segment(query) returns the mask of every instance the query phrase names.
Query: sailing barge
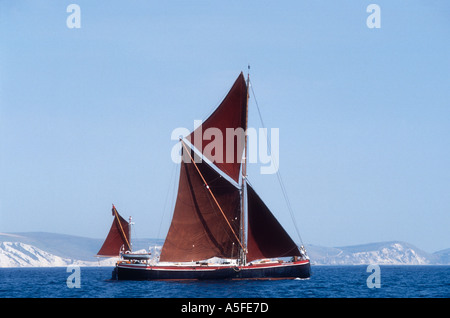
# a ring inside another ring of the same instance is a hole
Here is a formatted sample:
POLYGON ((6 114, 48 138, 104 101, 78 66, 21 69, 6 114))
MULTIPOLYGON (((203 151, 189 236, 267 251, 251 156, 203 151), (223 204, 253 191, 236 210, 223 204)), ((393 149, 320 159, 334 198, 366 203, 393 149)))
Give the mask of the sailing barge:
POLYGON ((121 217, 113 205, 114 220, 104 244, 98 253, 99 256, 117 256, 120 250, 121 259, 117 263, 112 275, 119 280, 157 280, 256 279, 279 279, 308 278, 310 274, 310 261, 303 246, 299 247, 283 228, 249 183, 246 172, 247 140, 246 132, 248 120, 249 79, 245 80, 242 71, 223 101, 201 126, 197 128, 188 136, 180 140, 182 161, 180 166, 179 186, 172 221, 158 260, 147 254, 131 253, 130 234, 130 223, 121 217), (210 141, 198 139, 203 137, 201 131, 212 128, 221 133, 224 141, 212 156, 210 141), (226 132, 231 129, 245 133, 232 135, 226 132), (235 160, 229 160, 230 151, 235 160))

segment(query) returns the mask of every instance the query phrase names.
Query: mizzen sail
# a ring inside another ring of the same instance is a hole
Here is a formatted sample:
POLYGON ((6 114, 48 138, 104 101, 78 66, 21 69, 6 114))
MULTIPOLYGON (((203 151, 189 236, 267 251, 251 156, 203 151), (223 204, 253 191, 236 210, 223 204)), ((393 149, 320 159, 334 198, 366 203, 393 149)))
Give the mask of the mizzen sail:
POLYGON ((120 255, 121 248, 125 251, 131 251, 129 232, 129 223, 124 219, 120 215, 113 204, 112 211, 112 215, 115 216, 109 232, 101 248, 97 254, 97 256, 114 257, 120 255))

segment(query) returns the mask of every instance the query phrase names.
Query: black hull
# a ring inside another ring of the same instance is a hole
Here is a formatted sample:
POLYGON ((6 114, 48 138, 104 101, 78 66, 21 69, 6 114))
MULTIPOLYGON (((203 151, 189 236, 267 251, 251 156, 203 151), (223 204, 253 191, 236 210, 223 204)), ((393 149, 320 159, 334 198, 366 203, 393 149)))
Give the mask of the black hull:
POLYGON ((280 263, 261 265, 239 266, 184 266, 149 266, 138 264, 118 264, 115 269, 113 274, 117 280, 224 280, 228 279, 233 280, 264 279, 268 280, 273 279, 289 279, 300 278, 304 279, 310 277, 310 265, 309 261, 300 261, 302 262, 280 263))

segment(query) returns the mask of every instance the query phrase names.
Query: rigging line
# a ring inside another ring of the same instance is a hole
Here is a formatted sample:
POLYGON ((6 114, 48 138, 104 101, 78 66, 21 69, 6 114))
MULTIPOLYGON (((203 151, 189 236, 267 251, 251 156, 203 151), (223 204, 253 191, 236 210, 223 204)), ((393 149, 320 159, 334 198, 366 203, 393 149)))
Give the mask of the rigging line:
POLYGON ((228 220, 225 215, 222 209, 214 195, 211 190, 208 184, 204 178, 197 165, 192 157, 190 152, 184 142, 181 139, 182 144, 186 151, 199 174, 203 181, 206 186, 206 187, 214 200, 219 209, 222 214, 222 215, 230 228, 235 237, 243 250, 245 251, 243 245, 236 234, 228 220))
MULTIPOLYGON (((292 207, 289 198, 288 199, 286 188, 285 188, 283 180, 280 173, 278 164, 275 159, 275 158, 271 156, 277 171, 276 174, 284 197, 290 214, 293 222, 295 230, 302 245, 304 245, 303 242, 302 238, 300 234, 292 207)), ((251 85, 250 86, 255 102, 259 117, 263 128, 267 128, 266 127, 262 118, 261 112, 254 92, 252 83, 250 81, 251 85)), ((270 143, 268 143, 268 149, 272 156, 272 152, 270 143)), ((266 141, 267 139, 267 134, 266 129, 264 129, 264 133, 266 136, 266 141)))
MULTIPOLYGON (((230 240, 232 242, 234 247, 234 242, 231 240, 233 240, 232 236, 230 235, 229 231, 226 230, 225 224, 222 223, 224 222, 220 222, 220 224, 219 224, 221 228, 225 233, 230 240)), ((208 200, 212 208, 212 211, 217 215, 219 215, 217 209, 214 209, 215 204, 211 198, 211 196, 208 196, 208 200)), ((233 258, 232 256, 231 258, 233 258)))
POLYGON ((158 230, 157 239, 158 237, 159 239, 162 226, 163 220, 164 222, 164 217, 169 199, 169 195, 171 192, 172 196, 172 208, 173 206, 173 199, 175 191, 175 187, 176 183, 174 182, 175 176, 175 174, 177 166, 174 164, 172 169, 171 176, 169 180, 169 184, 166 195, 163 211, 160 222, 158 230), (172 189, 172 194, 171 191, 171 187, 172 189), (173 185, 172 187, 170 186, 173 185))
POLYGON ((216 181, 222 178, 221 174, 220 176, 219 174, 218 176, 210 181, 210 184, 212 184, 216 181))

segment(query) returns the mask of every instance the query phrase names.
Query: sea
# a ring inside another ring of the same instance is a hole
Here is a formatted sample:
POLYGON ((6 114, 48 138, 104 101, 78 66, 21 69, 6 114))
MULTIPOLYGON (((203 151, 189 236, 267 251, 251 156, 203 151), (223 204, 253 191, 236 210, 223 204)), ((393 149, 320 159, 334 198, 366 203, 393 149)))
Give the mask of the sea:
POLYGON ((326 298, 450 298, 450 266, 378 266, 374 269, 367 266, 312 266, 312 276, 307 279, 275 280, 207 281, 118 281, 112 279, 112 267, 70 267, 40 268, 0 268, 0 298, 176 298, 181 299, 212 298, 243 299, 247 298, 258 299, 278 298, 283 299, 326 298))

